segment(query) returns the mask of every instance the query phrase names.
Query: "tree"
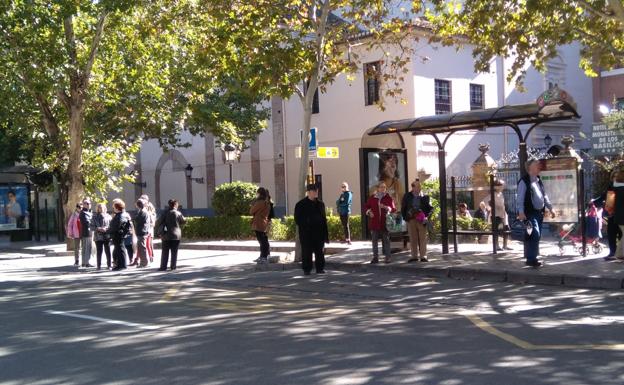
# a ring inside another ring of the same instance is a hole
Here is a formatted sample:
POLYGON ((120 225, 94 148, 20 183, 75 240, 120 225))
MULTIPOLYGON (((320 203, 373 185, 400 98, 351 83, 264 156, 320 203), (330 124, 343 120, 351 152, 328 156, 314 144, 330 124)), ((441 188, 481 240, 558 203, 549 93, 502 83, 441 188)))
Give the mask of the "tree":
POLYGON ((250 122, 255 100, 240 95, 239 90, 230 91, 230 102, 212 106, 209 114, 203 115, 205 103, 210 104, 212 90, 221 89, 217 81, 227 74, 217 75, 219 55, 213 50, 217 47, 205 43, 215 39, 204 26, 213 25, 210 13, 202 13, 197 1, 175 0, 34 0, 5 2, 0 5, 0 91, 4 103, 0 108, 0 124, 23 142, 22 148, 32 152, 30 159, 32 165, 54 174, 60 183, 65 215, 70 213, 74 204, 86 194, 102 196, 112 189, 119 189, 122 182, 134 180, 126 171, 133 161, 142 139, 157 138, 163 147, 182 145, 179 133, 187 127, 194 135, 216 126, 213 121, 222 119, 217 110, 223 107, 229 114, 230 130, 218 130, 217 136, 226 131, 229 138, 242 129, 244 139, 249 137, 247 129, 257 134, 259 127, 250 122), (245 115, 245 127, 240 126, 237 113, 245 115), (234 104, 236 113, 229 110, 234 104))
MULTIPOLYGON (((416 36, 411 16, 414 9, 401 9, 402 1, 382 0, 287 0, 280 1, 262 0, 216 0, 206 3, 206 12, 214 15, 216 35, 220 37, 215 43, 219 45, 219 51, 228 67, 228 72, 235 73, 247 82, 249 89, 265 95, 275 95, 287 98, 294 96, 300 100, 304 113, 302 121, 303 138, 309 137, 314 94, 319 90, 324 91, 340 73, 352 74, 360 68, 359 52, 377 50, 383 62, 380 72, 385 96, 394 97, 400 95, 404 75, 413 52, 413 40, 416 36)), ((302 151, 298 182, 298 194, 302 197, 305 193, 305 185, 308 172, 308 151, 302 151)), ((421 2, 413 2, 416 8, 421 2)))
POLYGON ((546 62, 557 55, 557 47, 575 42, 581 43, 581 59, 580 66, 589 76, 595 76, 598 68, 610 69, 624 65, 624 3, 620 0, 584 0, 574 1, 544 0, 540 1, 532 0, 517 2, 502 0, 454 0, 450 2, 441 0, 433 0, 426 17, 434 24, 435 39, 447 45, 468 43, 474 45, 475 67, 478 71, 487 71, 492 60, 498 56, 515 58, 508 77, 509 82, 515 78, 520 85, 528 63, 540 70, 544 71, 546 62))

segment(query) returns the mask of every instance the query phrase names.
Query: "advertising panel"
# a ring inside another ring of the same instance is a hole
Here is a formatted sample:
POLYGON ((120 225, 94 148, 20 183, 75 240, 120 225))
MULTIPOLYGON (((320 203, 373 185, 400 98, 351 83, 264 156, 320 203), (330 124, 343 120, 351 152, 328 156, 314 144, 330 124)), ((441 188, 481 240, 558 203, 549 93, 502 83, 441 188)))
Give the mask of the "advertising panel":
POLYGON ((0 186, 0 231, 15 230, 23 230, 29 228, 29 189, 28 185, 22 184, 14 184, 8 185, 4 184, 0 186))
POLYGON ((553 223, 577 223, 579 220, 578 204, 577 161, 575 158, 555 158, 542 161, 542 169, 540 176, 543 183, 546 194, 549 198, 557 217, 553 219, 547 214, 543 221, 553 223))

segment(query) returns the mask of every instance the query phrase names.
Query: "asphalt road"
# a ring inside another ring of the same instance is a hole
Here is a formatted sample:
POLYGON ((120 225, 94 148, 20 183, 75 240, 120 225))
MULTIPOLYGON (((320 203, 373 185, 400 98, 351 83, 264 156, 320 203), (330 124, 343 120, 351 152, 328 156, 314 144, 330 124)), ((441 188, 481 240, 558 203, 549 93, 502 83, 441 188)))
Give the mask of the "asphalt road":
POLYGON ((208 384, 213 385, 274 384, 444 384, 448 385, 527 384, 624 384, 624 293, 618 292, 430 279, 397 274, 336 272, 304 277, 299 270, 274 271, 257 269, 249 262, 257 253, 183 251, 177 272, 157 272, 154 268, 117 272, 81 270, 68 266, 73 257, 43 258, 17 254, 0 254, 0 384, 208 384))

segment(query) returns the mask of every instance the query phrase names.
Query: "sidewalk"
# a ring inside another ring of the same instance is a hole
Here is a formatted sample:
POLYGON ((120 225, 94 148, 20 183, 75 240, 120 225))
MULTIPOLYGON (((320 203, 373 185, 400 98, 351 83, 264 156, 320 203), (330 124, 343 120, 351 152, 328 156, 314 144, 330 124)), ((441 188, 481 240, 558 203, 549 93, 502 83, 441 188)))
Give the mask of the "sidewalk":
MULTIPOLYGON (((437 278, 442 277, 499 282, 539 284, 582 288, 619 289, 624 288, 624 263, 616 261, 604 261, 603 257, 609 252, 607 246, 599 256, 591 253, 584 258, 576 253, 570 246, 566 246, 565 255, 560 257, 556 242, 542 241, 541 248, 546 265, 538 270, 524 266, 522 243, 510 242, 514 250, 492 255, 491 244, 459 244, 459 253, 441 254, 441 245, 429 245, 429 262, 406 263, 410 256, 408 250, 393 254, 392 263, 373 265, 369 263, 372 256, 370 242, 355 242, 350 246, 338 243, 332 243, 327 246, 327 268, 348 271, 383 272, 395 274, 414 274, 437 278)), ((67 251, 64 243, 51 243, 19 242, 0 245, 0 253, 8 253, 19 254, 21 258, 52 256, 68 256, 73 254, 67 251)), ((256 240, 236 240, 232 241, 189 241, 181 243, 180 248, 194 250, 257 251, 258 245, 256 240)), ((283 269, 300 268, 291 262, 295 242, 271 242, 271 252, 288 254, 277 264, 271 264, 274 269, 283 269)), ((159 248, 158 239, 154 247, 159 248)))

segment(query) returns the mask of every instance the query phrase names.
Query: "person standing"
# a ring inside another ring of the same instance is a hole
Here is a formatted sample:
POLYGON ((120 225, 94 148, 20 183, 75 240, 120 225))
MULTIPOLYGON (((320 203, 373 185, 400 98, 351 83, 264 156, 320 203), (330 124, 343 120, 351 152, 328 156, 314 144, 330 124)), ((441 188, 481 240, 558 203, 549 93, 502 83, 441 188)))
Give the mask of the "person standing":
POLYGON ((92 225, 93 215, 91 211, 91 201, 88 199, 84 199, 82 203, 82 210, 80 213, 80 228, 82 260, 82 267, 94 267, 89 264, 92 252, 93 233, 91 229, 92 229, 92 225))
POLYGON ((75 209, 68 221, 66 228, 66 233, 68 238, 72 240, 73 244, 74 258, 75 261, 74 266, 79 266, 80 250, 80 221, 79 219, 83 204, 79 203, 75 205, 75 209))
POLYGON ((130 231, 131 223, 130 215, 125 210, 125 204, 123 200, 119 199, 115 199, 113 202, 113 206, 114 216, 110 223, 108 232, 111 236, 113 247, 113 257, 115 264, 114 271, 124 270, 127 266, 128 257, 127 250, 124 244, 124 240, 130 231))
POLYGON ((530 231, 527 235, 524 242, 524 256, 526 260, 525 264, 532 267, 541 267, 544 263, 538 260, 539 250, 539 244, 541 237, 544 215, 547 210, 553 219, 556 217, 539 175, 540 170, 540 165, 538 159, 533 159, 526 162, 526 168, 527 174, 521 178, 518 183, 517 196, 517 203, 518 219, 522 221, 527 221, 530 227, 530 231))
POLYGON ((107 263, 107 268, 111 269, 110 235, 107 233, 110 225, 111 217, 107 212, 106 205, 102 203, 98 203, 96 206, 96 213, 93 217, 92 226, 92 230, 94 233, 94 237, 96 248, 96 266, 99 271, 101 268, 102 253, 105 252, 107 263))
POLYGON ((610 182, 605 192, 599 197, 594 199, 593 202, 599 207, 603 207, 602 214, 607 221, 607 236, 609 247, 609 254, 603 260, 610 261, 616 259, 617 241, 622 237, 622 233, 619 228, 614 216, 615 212, 615 190, 614 185, 617 172, 615 171, 610 174, 610 182))
POLYGON ((410 240, 411 256, 407 263, 419 261, 424 262, 428 262, 427 251, 428 232, 427 229, 427 220, 433 209, 430 203, 430 197, 422 192, 419 179, 416 179, 411 185, 411 191, 405 194, 402 200, 401 209, 401 213, 403 218, 407 223, 408 232, 410 240))
MULTIPOLYGON (((621 233, 624 233, 624 170, 620 170, 615 174, 615 179, 613 184, 615 195, 615 199, 614 216, 615 222, 618 226, 621 233)), ((622 237, 617 241, 615 257, 620 260, 624 260, 624 237, 622 237)))
POLYGON ((178 204, 177 200, 171 199, 168 202, 168 209, 157 219, 155 228, 156 230, 156 235, 161 237, 162 241, 162 247, 161 262, 159 271, 165 271, 167 268, 169 258, 169 254, 171 251, 171 270, 176 270, 177 266, 177 260, 178 250, 182 234, 181 227, 185 222, 185 218, 178 210, 178 204))
POLYGON ((156 219, 156 212, 155 208, 149 199, 149 195, 144 194, 139 198, 146 202, 145 208, 149 218, 148 230, 148 234, 146 238, 146 244, 147 252, 150 263, 154 262, 153 261, 154 255, 153 245, 154 227, 156 219))
POLYGON ((145 207, 147 202, 142 199, 138 199, 135 205, 138 210, 135 216, 135 233, 137 240, 137 258, 139 262, 137 268, 142 268, 148 266, 148 261, 146 241, 149 234, 149 215, 145 207))
POLYGON ((324 244, 329 242, 328 228, 325 207, 324 203, 318 199, 318 188, 316 184, 308 184, 306 188, 306 197, 299 201, 295 206, 294 215, 294 219, 298 229, 299 238, 301 246, 302 260, 302 268, 305 275, 310 275, 313 266, 312 257, 314 253, 314 264, 317 274, 324 274, 325 259, 324 254, 324 244))
POLYGON ((270 246, 267 233, 268 228, 270 223, 269 214, 271 210, 271 199, 268 190, 262 187, 257 189, 257 197, 250 209, 250 215, 253 216, 251 225, 260 246, 260 257, 256 260, 258 264, 262 264, 267 263, 270 252, 270 246))
POLYGON ((352 201, 353 193, 349 190, 349 186, 347 182, 342 182, 341 187, 341 194, 336 202, 338 215, 339 214, 343 230, 344 242, 350 245, 351 243, 349 220, 349 216, 351 213, 352 201))
POLYGON ((368 218, 369 228, 371 232, 372 240, 373 257, 370 264, 375 264, 379 262, 378 254, 378 243, 380 236, 382 240, 382 251, 385 257, 384 263, 391 263, 391 249, 389 233, 386 227, 386 215, 396 211, 395 203, 393 199, 387 192, 387 187, 385 182, 380 182, 377 187, 377 191, 368 199, 364 206, 365 212, 368 218))
POLYGON ((505 181, 501 179, 497 178, 494 182, 495 193, 494 194, 494 204, 496 217, 492 221, 494 227, 498 229, 503 231, 502 240, 503 238, 503 246, 501 249, 497 244, 497 251, 508 250, 512 250, 512 248, 508 247, 508 242, 509 220, 507 212, 505 207, 505 203, 503 191, 505 187, 505 181))

